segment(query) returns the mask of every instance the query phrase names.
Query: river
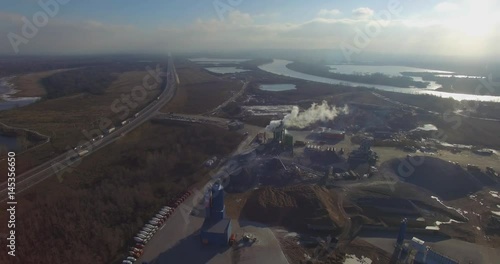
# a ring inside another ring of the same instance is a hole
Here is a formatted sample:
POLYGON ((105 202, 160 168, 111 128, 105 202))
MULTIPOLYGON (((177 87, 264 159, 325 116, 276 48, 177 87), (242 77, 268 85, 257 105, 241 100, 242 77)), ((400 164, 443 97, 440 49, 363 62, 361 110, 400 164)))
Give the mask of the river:
POLYGON ((0 149, 5 149, 8 151, 19 151, 20 149, 19 144, 18 146, 17 138, 15 137, 8 137, 0 135, 0 149))
POLYGON ((5 77, 0 79, 0 111, 5 110, 12 109, 17 107, 21 107, 35 102, 41 98, 37 97, 11 97, 18 91, 13 88, 13 85, 9 82, 12 77, 5 77))
POLYGON ((366 87, 386 91, 410 94, 426 94, 446 98, 452 98, 459 101, 465 100, 491 102, 500 102, 500 96, 475 95, 469 94, 451 93, 436 91, 432 89, 412 88, 404 88, 382 85, 377 85, 367 84, 345 81, 329 78, 322 77, 298 72, 287 68, 286 65, 292 63, 292 61, 280 60, 275 59, 272 63, 266 64, 259 66, 261 70, 275 74, 305 80, 322 83, 333 84, 339 84, 356 87, 366 87))

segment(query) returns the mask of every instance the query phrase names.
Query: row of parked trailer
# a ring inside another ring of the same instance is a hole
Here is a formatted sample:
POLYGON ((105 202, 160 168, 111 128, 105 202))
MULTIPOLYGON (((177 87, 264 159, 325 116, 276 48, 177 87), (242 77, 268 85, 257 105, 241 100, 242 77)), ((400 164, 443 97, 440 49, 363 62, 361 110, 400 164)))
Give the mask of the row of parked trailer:
POLYGON ((128 255, 125 260, 123 260, 122 264, 132 264, 136 262, 138 258, 142 256, 144 249, 145 245, 149 242, 154 235, 165 223, 170 216, 174 213, 176 208, 189 197, 192 193, 192 191, 186 191, 177 198, 171 201, 168 205, 163 207, 158 211, 156 215, 151 218, 136 235, 133 239, 134 241, 134 246, 130 247, 129 250, 128 255))

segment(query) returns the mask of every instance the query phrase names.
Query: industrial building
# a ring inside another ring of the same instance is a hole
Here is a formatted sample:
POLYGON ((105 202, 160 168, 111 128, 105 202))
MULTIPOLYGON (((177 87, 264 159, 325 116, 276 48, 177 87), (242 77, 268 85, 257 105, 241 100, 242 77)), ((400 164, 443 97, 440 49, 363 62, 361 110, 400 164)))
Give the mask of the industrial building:
POLYGON ((458 264, 459 262, 448 257, 433 251, 431 247, 426 244, 426 242, 420 239, 413 237, 408 243, 404 243, 404 239, 406 234, 407 224, 407 220, 406 218, 401 222, 400 229, 397 239, 395 251, 393 257, 392 263, 399 263, 436 264, 458 264))
POLYGON ((329 128, 324 127, 320 127, 313 131, 313 133, 316 133, 319 137, 323 139, 338 140, 344 140, 345 138, 345 131, 336 130, 329 128))
POLYGON ((363 140, 360 146, 357 150, 353 150, 350 154, 348 158, 348 162, 351 164, 359 164, 367 162, 370 164, 375 164, 376 160, 377 161, 378 157, 377 153, 371 150, 371 142, 368 140, 363 140))
POLYGON ((243 129, 244 127, 244 123, 241 122, 237 120, 231 120, 228 124, 228 129, 233 131, 243 129))
POLYGON ((293 145, 294 139, 292 135, 288 134, 283 123, 283 121, 281 121, 279 126, 273 129, 273 141, 288 150, 292 150, 293 152, 293 145))
POLYGON ((225 218, 224 192, 223 188, 221 184, 217 182, 212 187, 209 192, 207 205, 206 210, 206 217, 202 227, 200 235, 202 244, 209 245, 218 245, 223 246, 228 245, 229 240, 231 235, 231 219, 225 218))

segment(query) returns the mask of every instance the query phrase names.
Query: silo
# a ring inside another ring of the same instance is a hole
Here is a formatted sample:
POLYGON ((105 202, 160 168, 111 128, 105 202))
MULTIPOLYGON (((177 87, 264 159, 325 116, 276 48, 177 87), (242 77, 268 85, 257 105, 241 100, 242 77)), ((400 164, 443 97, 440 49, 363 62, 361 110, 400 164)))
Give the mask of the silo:
POLYGON ((397 246, 400 247, 402 246, 405 236, 407 225, 407 219, 405 218, 401 221, 400 228, 397 240, 397 246))
POLYGON ((225 210, 224 203, 224 192, 223 188, 221 184, 217 182, 213 185, 211 190, 210 207, 210 218, 215 221, 223 219, 225 217, 224 208, 225 210))

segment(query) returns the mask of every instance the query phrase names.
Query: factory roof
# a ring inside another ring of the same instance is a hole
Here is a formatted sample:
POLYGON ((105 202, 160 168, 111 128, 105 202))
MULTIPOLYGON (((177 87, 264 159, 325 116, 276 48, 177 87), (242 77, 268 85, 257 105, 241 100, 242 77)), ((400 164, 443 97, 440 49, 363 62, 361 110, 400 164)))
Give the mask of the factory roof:
POLYGON ((334 129, 325 127, 320 127, 312 131, 315 133, 323 133, 340 134, 345 134, 345 131, 339 130, 334 129))
POLYGON ((216 222, 212 221, 208 218, 206 219, 205 220, 202 229, 203 231, 211 233, 217 233, 221 234, 225 233, 227 229, 231 222, 231 219, 227 218, 217 221, 216 222))

